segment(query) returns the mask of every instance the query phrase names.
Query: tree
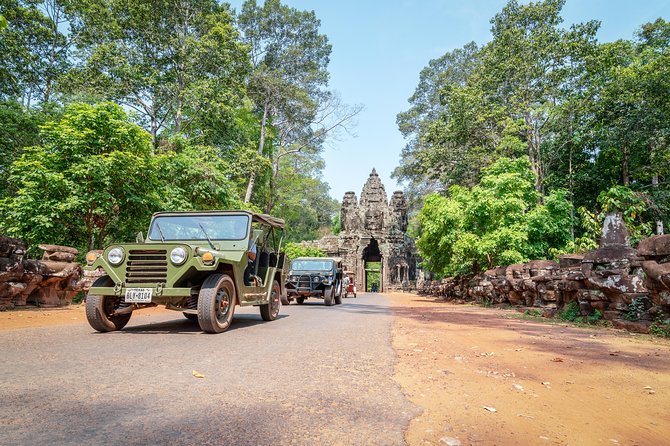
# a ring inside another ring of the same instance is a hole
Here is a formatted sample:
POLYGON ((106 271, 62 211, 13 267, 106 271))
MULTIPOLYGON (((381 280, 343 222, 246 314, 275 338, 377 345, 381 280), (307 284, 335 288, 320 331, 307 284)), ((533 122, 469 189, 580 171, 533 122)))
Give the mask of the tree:
POLYGON ((72 49, 79 36, 73 27, 77 24, 77 17, 73 12, 72 3, 66 0, 43 0, 39 1, 19 0, 4 0, 0 5, 0 13, 5 19, 6 26, 0 30, 0 54, 4 54, 0 61, 0 98, 19 100, 24 107, 31 107, 35 102, 43 104, 51 101, 55 92, 55 85, 58 79, 66 73, 70 66, 72 49))
POLYGON ((299 257, 325 257, 325 253, 319 249, 315 247, 305 245, 293 242, 287 242, 284 250, 286 254, 289 259, 295 259, 299 257))
MULTIPOLYGON (((455 164, 448 157, 451 153, 447 150, 439 150, 438 145, 448 146, 450 138, 444 138, 440 141, 433 137, 437 131, 436 125, 437 121, 448 127, 453 121, 447 119, 447 113, 455 113, 457 106, 453 101, 445 100, 444 90, 449 87, 457 88, 465 86, 477 63, 479 48, 472 42, 461 48, 448 53, 437 59, 433 60, 421 71, 419 83, 409 101, 411 105, 407 111, 399 113, 396 120, 399 130, 408 141, 401 154, 400 164, 394 171, 392 176, 408 183, 408 195, 411 202, 428 193, 445 190, 450 184, 461 184, 466 180, 462 169, 455 176, 453 168, 446 168, 455 164)), ((467 173, 472 170, 466 168, 467 173)))
POLYGON ((84 93, 100 98, 116 101, 139 112, 157 147, 159 131, 166 128, 176 133, 182 132, 201 137, 202 126, 191 125, 191 121, 213 125, 218 133, 227 133, 222 127, 235 125, 235 109, 244 106, 245 97, 244 82, 248 72, 248 54, 234 27, 232 14, 226 5, 220 6, 213 0, 158 1, 128 2, 124 0, 112 0, 81 11, 83 19, 80 53, 83 63, 69 76, 68 87, 72 93, 84 93), (217 122, 207 121, 207 114, 216 116, 217 122))
POLYGON ((161 210, 198 210, 239 208, 241 203, 237 196, 234 184, 227 178, 228 163, 219 156, 216 148, 209 146, 191 146, 188 140, 181 138, 174 138, 172 142, 172 148, 156 156, 155 161, 158 180, 161 184, 161 210))
POLYGON ((322 169, 323 161, 314 159, 310 157, 293 157, 284 159, 280 168, 275 191, 277 195, 276 206, 272 214, 282 218, 286 221, 285 240, 297 242, 307 240, 315 240, 332 226, 332 219, 339 209, 339 203, 328 195, 329 186, 318 178, 318 172, 322 169))
POLYGON ((127 239, 144 225, 150 215, 158 207, 157 180, 150 156, 150 135, 132 122, 120 106, 110 103, 92 105, 76 103, 66 107, 61 120, 49 122, 42 127, 43 144, 26 149, 24 154, 12 164, 10 182, 17 192, 14 196, 5 198, 1 203, 4 219, 0 225, 9 235, 25 239, 29 244, 50 243, 73 245, 81 249, 101 248, 110 240, 127 239))
POLYGON ((45 112, 32 109, 24 109, 19 102, 12 101, 0 102, 0 198, 14 195, 17 191, 10 186, 9 181, 10 168, 13 162, 21 156, 25 147, 36 145, 40 143, 39 132, 39 126, 44 123, 48 116, 45 112))
POLYGON ((574 25, 568 30, 560 28, 563 0, 548 0, 522 5, 512 0, 491 20, 493 40, 480 48, 471 44, 431 62, 424 71, 415 95, 410 100, 414 106, 397 118, 402 132, 412 138, 402 154, 401 164, 395 173, 399 178, 418 179, 433 190, 444 190, 453 184, 471 186, 477 183, 481 167, 491 164, 499 157, 517 157, 525 153, 529 158, 535 178, 535 189, 541 193, 544 189, 547 158, 553 159, 552 154, 547 152, 554 137, 550 130, 557 117, 556 110, 572 87, 579 84, 585 75, 585 61, 595 45, 596 22, 574 25))
POLYGON ((560 13, 566 0, 547 0, 520 6, 516 1, 511 1, 491 20, 493 39, 483 50, 481 69, 477 75, 477 80, 485 91, 493 93, 492 105, 501 107, 509 117, 518 123, 520 136, 526 143, 528 155, 535 178, 536 191, 544 191, 544 161, 543 146, 548 122, 554 118, 552 105, 563 101, 565 90, 575 83, 577 79, 585 73, 584 66, 585 55, 595 46, 595 34, 600 24, 594 21, 583 24, 573 25, 568 31, 558 27, 562 21, 560 13))
MULTIPOLYGON (((298 153, 317 155, 327 135, 338 129, 346 128, 346 123, 361 111, 361 107, 347 107, 340 102, 337 96, 325 89, 329 75, 327 69, 331 47, 326 36, 319 33, 320 22, 312 11, 299 11, 282 4, 280 0, 267 0, 260 7, 255 0, 248 0, 243 5, 238 21, 246 43, 250 46, 253 69, 248 88, 250 97, 254 100, 260 119, 260 132, 257 147, 258 155, 268 158, 273 169, 269 176, 269 194, 264 203, 259 203, 267 212, 271 212, 275 203, 274 189, 284 158, 298 153)), ((250 171, 244 200, 245 204, 251 201, 258 177, 264 174, 260 167, 250 171)))
POLYGON ((417 247, 427 269, 441 275, 471 273, 498 266, 527 261, 531 258, 546 257, 551 248, 558 249, 565 247, 570 239, 570 206, 563 191, 554 192, 546 199, 546 205, 539 205, 534 187, 534 178, 528 158, 511 159, 501 158, 483 170, 480 184, 469 189, 456 185, 450 188, 447 197, 434 193, 427 197, 424 207, 417 216, 419 225, 417 247))

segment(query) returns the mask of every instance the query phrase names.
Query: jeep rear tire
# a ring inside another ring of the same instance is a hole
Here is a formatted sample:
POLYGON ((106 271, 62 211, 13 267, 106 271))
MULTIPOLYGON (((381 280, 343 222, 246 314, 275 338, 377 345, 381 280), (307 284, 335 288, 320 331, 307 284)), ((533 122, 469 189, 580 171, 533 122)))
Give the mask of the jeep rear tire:
POLYGON ((334 295, 335 291, 333 285, 325 287, 324 292, 324 302, 325 306, 331 306, 335 304, 334 295))
POLYGON ((197 316, 200 327, 205 333, 222 333, 228 329, 232 321, 235 309, 236 299, 234 283, 232 279, 226 274, 212 274, 203 283, 199 293, 197 308, 198 312, 197 316))
POLYGON ((279 283, 275 280, 273 283, 271 291, 270 299, 268 304, 260 305, 260 312, 261 316, 264 321, 272 321, 276 319, 279 313, 281 304, 280 303, 280 299, 281 291, 279 283))
POLYGON ((304 304, 305 298, 303 297, 297 297, 296 300, 297 303, 301 305, 304 304))

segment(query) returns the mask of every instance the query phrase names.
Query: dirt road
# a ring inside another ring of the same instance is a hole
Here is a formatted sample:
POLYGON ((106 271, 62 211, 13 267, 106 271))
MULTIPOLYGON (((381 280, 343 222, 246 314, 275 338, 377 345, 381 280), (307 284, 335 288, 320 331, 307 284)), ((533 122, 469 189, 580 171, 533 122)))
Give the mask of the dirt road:
POLYGON ((514 319, 514 311, 448 304, 412 295, 390 294, 394 312, 394 348, 399 356, 395 377, 411 401, 425 410, 411 422, 406 438, 410 445, 450 444, 455 445, 670 445, 670 342, 611 329, 589 329, 514 319))
MULTIPOLYGON (((515 311, 447 304, 409 294, 388 294, 386 303, 391 307, 394 316, 392 322, 393 347, 396 353, 395 379, 409 400, 423 411, 411 421, 404 436, 410 446, 452 445, 670 445, 670 341, 608 329, 592 329, 514 319, 515 311)), ((32 326, 77 325, 86 324, 82 308, 72 307, 67 309, 0 313, 0 330, 32 326)), ((376 304, 366 309, 364 299, 358 299, 356 311, 373 316, 380 309, 376 304)), ((394 441, 384 443, 381 438, 367 438, 362 444, 401 444, 394 441)), ((165 310, 154 309, 140 316, 152 320, 165 310)), ((298 386, 295 378, 287 377, 283 382, 291 388, 298 386)))

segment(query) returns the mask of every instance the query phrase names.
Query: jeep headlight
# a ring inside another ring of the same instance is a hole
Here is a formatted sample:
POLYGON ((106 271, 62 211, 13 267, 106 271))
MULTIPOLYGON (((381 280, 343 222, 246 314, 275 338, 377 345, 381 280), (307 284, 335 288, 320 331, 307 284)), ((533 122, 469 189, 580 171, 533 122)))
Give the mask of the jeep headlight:
POLYGON ((107 255, 107 260, 113 265, 118 265, 123 261, 125 253, 123 248, 119 247, 115 247, 110 250, 107 255))
POLYGON ((312 280, 314 281, 312 282, 319 283, 321 280, 322 279, 318 276, 314 276, 312 280))
POLYGON ((182 247, 176 247, 171 251, 170 255, 170 259, 173 264, 178 265, 183 264, 186 259, 187 255, 186 250, 182 247))

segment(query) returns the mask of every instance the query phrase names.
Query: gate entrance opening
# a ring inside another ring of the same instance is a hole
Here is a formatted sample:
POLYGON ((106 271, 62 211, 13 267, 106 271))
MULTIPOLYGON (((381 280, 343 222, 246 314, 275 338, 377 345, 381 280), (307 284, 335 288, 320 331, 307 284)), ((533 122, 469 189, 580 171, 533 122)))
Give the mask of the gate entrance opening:
POLYGON ((382 257, 377 240, 372 238, 367 246, 363 251, 363 257, 365 273, 365 281, 364 286, 366 292, 377 291, 382 291, 382 257))

